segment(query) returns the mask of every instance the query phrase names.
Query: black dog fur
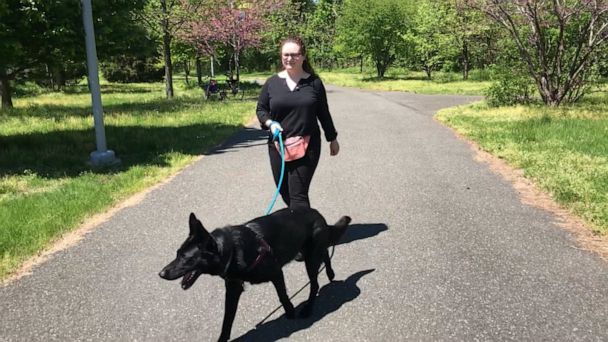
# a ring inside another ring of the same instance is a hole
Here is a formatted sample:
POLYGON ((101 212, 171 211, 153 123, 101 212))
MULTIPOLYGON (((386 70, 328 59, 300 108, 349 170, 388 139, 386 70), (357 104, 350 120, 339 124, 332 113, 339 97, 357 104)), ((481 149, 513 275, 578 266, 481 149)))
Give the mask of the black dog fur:
POLYGON ((225 309, 221 335, 218 341, 225 341, 229 339, 240 296, 243 291, 243 282, 254 284, 272 281, 287 318, 294 318, 295 310, 287 294, 282 270, 282 266, 293 260, 298 252, 302 252, 311 286, 309 297, 299 316, 307 317, 311 314, 315 299, 319 289, 317 278, 321 263, 325 263, 327 275, 330 281, 334 279, 335 274, 331 266, 328 247, 336 244, 345 231, 351 220, 349 216, 344 216, 333 226, 328 225, 320 213, 314 209, 293 211, 289 209, 284 209, 266 216, 259 217, 242 225, 230 226, 217 229, 209 233, 192 212, 189 219, 190 234, 177 252, 177 257, 159 273, 160 277, 167 280, 174 280, 183 276, 182 285, 183 290, 190 288, 201 274, 217 275, 224 279, 226 288, 225 309))

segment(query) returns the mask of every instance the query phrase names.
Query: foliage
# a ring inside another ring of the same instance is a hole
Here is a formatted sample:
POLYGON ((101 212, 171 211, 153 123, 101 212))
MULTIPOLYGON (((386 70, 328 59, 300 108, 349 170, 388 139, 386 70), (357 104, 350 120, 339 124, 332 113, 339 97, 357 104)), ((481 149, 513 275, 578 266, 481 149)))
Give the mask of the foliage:
POLYGON ((446 61, 452 58, 460 51, 448 28, 455 26, 456 18, 455 12, 445 3, 427 0, 418 3, 415 14, 412 18, 411 28, 407 33, 403 35, 406 41, 412 45, 413 58, 419 63, 422 68, 426 73, 428 79, 431 79, 432 72, 439 69, 446 61))
POLYGON ((471 0, 467 1, 472 7, 480 9, 509 32, 530 75, 534 80, 544 103, 553 106, 559 106, 563 101, 574 102, 580 99, 589 88, 589 81, 593 76, 593 67, 598 59, 602 57, 600 53, 608 40, 608 2, 604 0, 592 1, 553 1, 529 0, 506 1, 471 0))
POLYGON ((200 54, 216 57, 218 48, 228 48, 231 52, 229 63, 230 77, 235 74, 238 81, 239 75, 240 57, 243 50, 255 47, 260 47, 262 39, 261 34, 268 24, 264 19, 267 15, 281 6, 283 2, 275 0, 258 0, 246 1, 226 1, 217 3, 212 6, 201 6, 196 13, 184 23, 184 27, 180 32, 180 37, 186 42, 195 47, 200 54))
POLYGON ((307 22, 305 35, 306 41, 310 48, 308 52, 310 59, 317 65, 321 67, 331 66, 336 59, 333 49, 336 32, 336 21, 338 16, 339 6, 338 2, 334 0, 319 0, 314 8, 314 12, 309 17, 307 22))
POLYGON ((487 90, 485 94, 488 105, 493 107, 504 106, 509 106, 519 104, 525 104, 530 102, 534 86, 532 81, 527 73, 520 71, 523 69, 513 68, 508 68, 494 67, 494 82, 487 90))
MULTIPOLYGON (((84 73, 84 67, 86 58, 82 25, 82 15, 78 0, 54 1, 32 0, 6 0, 1 2, 0 9, 0 78, 3 106, 10 107, 11 98, 10 81, 26 79, 53 79, 50 83, 61 87, 71 78, 80 78, 84 73)), ((98 56, 101 59, 121 53, 133 42, 141 37, 137 24, 132 19, 134 13, 142 8, 145 0, 93 0, 93 14, 96 19, 95 26, 98 56)))
POLYGON ((103 74, 106 79, 111 82, 129 83, 142 82, 151 82, 162 81, 164 73, 164 68, 160 65, 157 57, 118 56, 110 59, 100 65, 103 74))
POLYGON ((344 52, 369 56, 372 60, 376 67, 378 77, 383 77, 386 71, 395 60, 399 50, 403 43, 402 35, 406 32, 409 21, 410 2, 395 0, 344 0, 337 23, 338 45, 344 52))

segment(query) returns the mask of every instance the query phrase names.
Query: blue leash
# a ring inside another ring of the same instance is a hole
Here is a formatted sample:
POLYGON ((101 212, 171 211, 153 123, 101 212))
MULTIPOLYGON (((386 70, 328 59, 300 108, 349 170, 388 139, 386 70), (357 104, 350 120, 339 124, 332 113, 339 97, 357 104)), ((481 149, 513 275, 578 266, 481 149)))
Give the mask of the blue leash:
POLYGON ((280 192, 280 188, 282 184, 284 173, 285 166, 284 147, 282 138, 280 130, 276 130, 272 140, 279 138, 281 157, 282 160, 280 176, 276 191, 275 192, 271 202, 265 214, 266 215, 268 215, 271 211, 273 207, 280 192))
MULTIPOLYGON (((281 186, 284 174, 285 162, 284 151, 284 147, 281 133, 278 129, 273 136, 273 140, 279 138, 281 157, 282 160, 280 177, 279 180, 278 185, 272 200, 265 214, 268 215, 272 209, 280 192, 280 186, 281 186)), ((259 322, 256 326, 257 327, 261 325, 270 317, 277 311, 282 307, 280 305, 269 314, 259 322)), ((310 281, 302 287, 294 294, 290 298, 290 300, 294 298, 297 294, 304 290, 310 283, 310 281)), ((331 251, 330 259, 332 259, 334 254, 335 246, 334 244, 331 251)), ((319 274, 325 269, 326 265, 325 264, 319 269, 318 274, 319 274)))

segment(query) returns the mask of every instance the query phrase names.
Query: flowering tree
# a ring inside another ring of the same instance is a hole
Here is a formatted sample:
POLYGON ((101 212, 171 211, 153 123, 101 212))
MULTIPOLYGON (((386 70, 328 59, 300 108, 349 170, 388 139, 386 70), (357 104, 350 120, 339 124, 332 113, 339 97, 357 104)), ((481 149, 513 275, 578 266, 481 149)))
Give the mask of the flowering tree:
POLYGON ((199 53, 215 57, 219 47, 227 47, 232 53, 229 65, 230 78, 239 81, 240 75, 240 56, 243 50, 261 46, 262 32, 267 25, 265 19, 268 14, 282 6, 283 0, 251 0, 247 1, 226 0, 200 8, 185 25, 180 35, 183 40, 195 46, 199 53))
POLYGON ((558 106, 562 101, 573 102, 582 97, 588 87, 588 79, 592 73, 594 64, 601 56, 600 52, 608 40, 608 0, 600 0, 465 0, 469 5, 480 10, 507 30, 515 42, 522 60, 526 63, 528 72, 535 82, 544 103, 551 106, 558 106))

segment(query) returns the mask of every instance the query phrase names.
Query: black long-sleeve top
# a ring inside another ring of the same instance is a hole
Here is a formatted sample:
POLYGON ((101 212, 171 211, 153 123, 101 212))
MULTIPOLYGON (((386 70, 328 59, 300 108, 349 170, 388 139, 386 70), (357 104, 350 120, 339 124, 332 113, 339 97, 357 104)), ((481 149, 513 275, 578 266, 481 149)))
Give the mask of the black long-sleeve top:
POLYGON ((262 128, 267 129, 265 122, 269 119, 279 122, 283 128, 283 136, 287 138, 295 136, 320 135, 317 118, 321 124, 327 141, 336 140, 337 134, 329 111, 325 87, 318 76, 312 75, 305 79, 300 80, 293 91, 290 90, 285 79, 275 74, 266 81, 259 97, 256 112, 262 128))

